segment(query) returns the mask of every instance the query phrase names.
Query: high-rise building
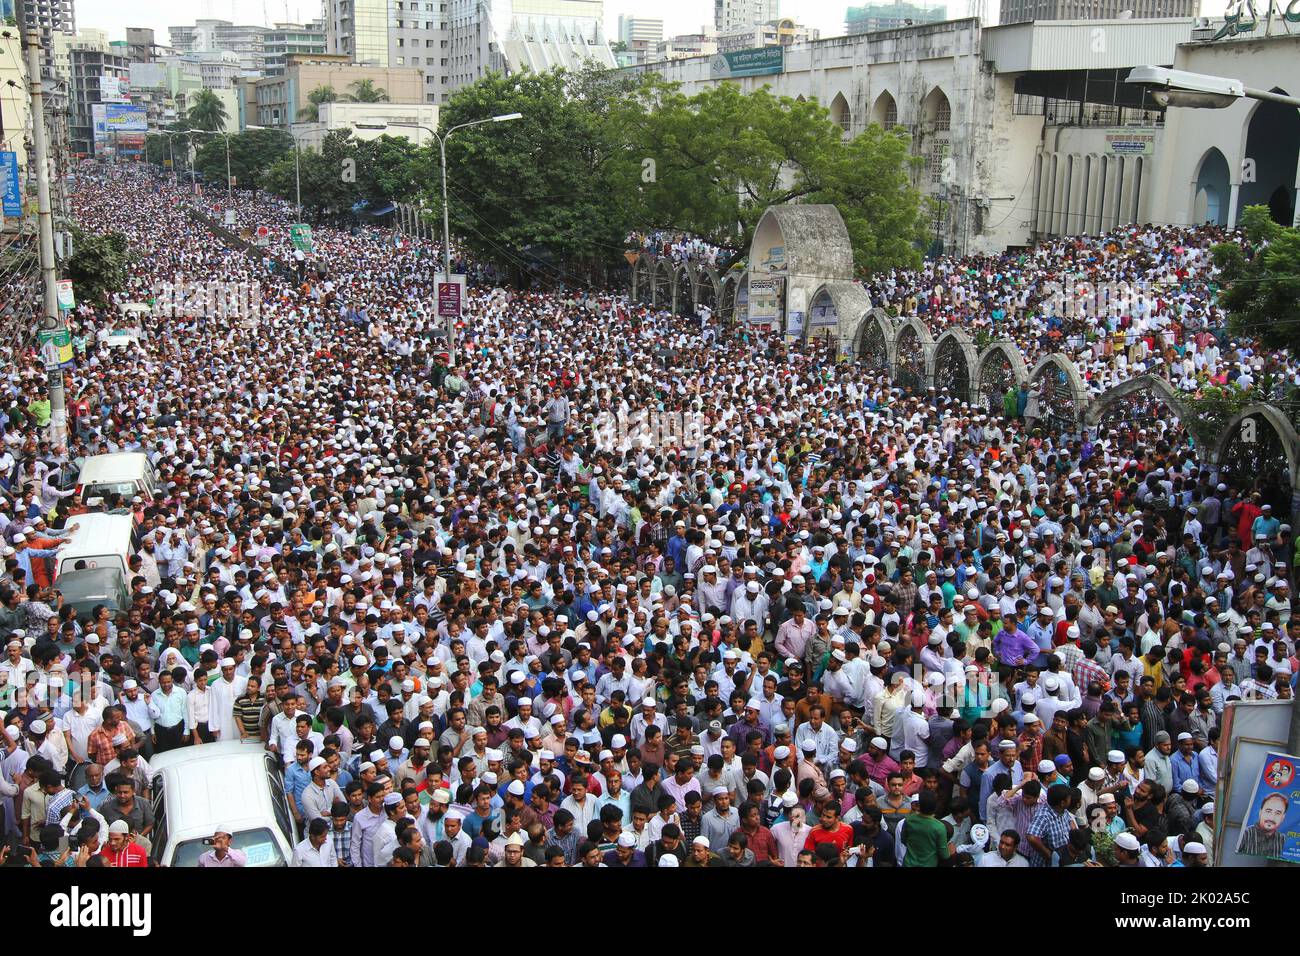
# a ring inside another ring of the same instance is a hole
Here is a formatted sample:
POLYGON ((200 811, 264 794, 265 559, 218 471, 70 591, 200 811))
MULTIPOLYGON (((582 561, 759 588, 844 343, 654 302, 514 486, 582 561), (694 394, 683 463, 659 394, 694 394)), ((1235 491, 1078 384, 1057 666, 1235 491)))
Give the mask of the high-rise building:
POLYGON ((265 35, 264 50, 264 73, 268 76, 282 75, 286 65, 286 57, 291 54, 321 54, 326 52, 326 33, 323 21, 318 20, 308 24, 278 23, 265 35))
POLYGON ((652 46, 663 40, 664 35, 663 19, 657 19, 620 15, 618 21, 618 40, 626 45, 631 49, 638 49, 640 44, 652 46))
POLYGON ((92 156, 96 150, 93 113, 95 105, 103 104, 104 78, 111 77, 124 80, 129 87, 130 63, 127 57, 97 49, 73 47, 70 52, 70 114, 69 133, 73 154, 92 156))
POLYGON ((737 28, 749 27, 779 18, 779 0, 715 0, 714 9, 714 29, 719 35, 737 28))
POLYGON ((30 37, 39 39, 41 47, 42 78, 53 78, 55 74, 53 49, 55 35, 72 35, 76 33, 74 1, 70 0, 21 0, 15 9, 15 16, 23 16, 25 29, 30 37))
POLYGON ((288 55, 284 74, 261 78, 253 82, 250 101, 248 86, 244 86, 246 123, 286 129, 304 117, 304 110, 309 110, 311 92, 320 87, 330 87, 338 94, 346 94, 354 84, 367 80, 387 94, 387 101, 396 104, 416 104, 429 102, 423 96, 425 87, 422 69, 410 67, 379 67, 351 62, 345 55, 324 54, 306 55, 288 55))
POLYGON ((611 69, 617 64, 604 31, 603 0, 449 0, 447 89, 452 90, 472 83, 491 71, 510 74, 523 70, 542 72, 561 67, 576 69, 591 61, 611 69))
POLYGON ((1066 20, 1191 18, 1199 15, 1200 0, 1001 0, 999 25, 1033 21, 1066 20))
POLYGON ((424 72, 426 81, 425 102, 441 102, 446 90, 448 0, 326 0, 326 53, 347 56, 357 64, 384 68, 417 67, 424 72))
POLYGON ((890 3, 880 3, 848 8, 845 15, 846 35, 857 35, 884 30, 898 29, 925 23, 941 22, 947 19, 947 8, 943 6, 925 7, 900 0, 890 3))
POLYGON ((53 78, 66 84, 71 84, 71 52, 73 48, 96 50, 103 52, 111 52, 106 32, 95 28, 84 28, 74 34, 55 33, 52 37, 52 50, 53 78))
POLYGON ((200 19, 192 26, 173 26, 168 28, 172 48, 178 53, 229 51, 237 55, 242 70, 252 72, 263 72, 265 65, 265 38, 272 28, 256 25, 239 25, 226 20, 212 19, 200 19))

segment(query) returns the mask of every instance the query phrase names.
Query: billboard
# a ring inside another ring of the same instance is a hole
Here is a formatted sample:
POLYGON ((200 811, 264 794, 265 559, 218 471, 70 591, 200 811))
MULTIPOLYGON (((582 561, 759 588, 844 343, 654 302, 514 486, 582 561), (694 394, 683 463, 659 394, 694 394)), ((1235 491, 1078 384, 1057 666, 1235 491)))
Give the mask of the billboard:
POLYGON ((751 275, 748 284, 748 320, 750 324, 771 325, 778 325, 781 319, 780 296, 780 278, 761 278, 751 275))
POLYGON ((105 74, 99 77, 99 86, 100 102, 105 103, 129 103, 130 82, 128 78, 105 74))
POLYGON ((1271 752, 1265 758, 1259 775, 1256 779, 1237 845, 1237 853, 1300 863, 1300 791, 1297 787, 1297 767, 1300 757, 1271 752))
POLYGON ((137 104, 92 104, 92 116, 95 151, 117 150, 125 154, 137 152, 143 147, 145 134, 148 128, 146 108, 137 104))
POLYGON ((778 74, 784 72, 784 46, 771 46, 719 53, 713 56, 710 62, 710 74, 712 79, 724 79, 748 76, 778 74))
POLYGON ((1136 129, 1115 128, 1106 130, 1104 135, 1107 151, 1112 155, 1123 155, 1150 156, 1154 154, 1154 149, 1156 134, 1154 130, 1146 129, 1136 129))
POLYGON ((3 196, 3 216, 8 217, 19 217, 23 214, 22 201, 22 184, 20 179, 17 152, 13 151, 0 151, 0 192, 3 196))

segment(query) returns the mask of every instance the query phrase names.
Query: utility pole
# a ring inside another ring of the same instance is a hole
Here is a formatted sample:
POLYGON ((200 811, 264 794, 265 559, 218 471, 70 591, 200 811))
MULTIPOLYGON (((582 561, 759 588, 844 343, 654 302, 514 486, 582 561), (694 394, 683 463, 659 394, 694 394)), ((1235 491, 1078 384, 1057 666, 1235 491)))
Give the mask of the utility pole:
MULTIPOLYGON (((28 34, 25 17, 25 2, 19 0, 16 11, 22 46, 27 53, 28 80, 33 128, 34 161, 36 169, 39 236, 39 261, 42 278, 43 300, 41 327, 48 330, 62 330, 64 326, 58 305, 50 189, 50 164, 45 120, 39 38, 28 34)), ((62 367, 56 364, 47 370, 51 409, 51 444, 57 451, 67 447, 67 411, 62 367)))

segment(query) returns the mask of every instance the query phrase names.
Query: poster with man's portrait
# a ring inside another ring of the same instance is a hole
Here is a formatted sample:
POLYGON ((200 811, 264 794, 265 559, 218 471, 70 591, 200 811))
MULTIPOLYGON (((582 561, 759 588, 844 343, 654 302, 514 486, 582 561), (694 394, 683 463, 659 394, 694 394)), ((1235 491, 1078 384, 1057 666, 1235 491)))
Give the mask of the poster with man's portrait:
POLYGON ((1238 853, 1300 863, 1300 788, 1297 781, 1297 768, 1300 764, 1300 757, 1270 753, 1266 758, 1259 778, 1256 782, 1237 847, 1238 853))

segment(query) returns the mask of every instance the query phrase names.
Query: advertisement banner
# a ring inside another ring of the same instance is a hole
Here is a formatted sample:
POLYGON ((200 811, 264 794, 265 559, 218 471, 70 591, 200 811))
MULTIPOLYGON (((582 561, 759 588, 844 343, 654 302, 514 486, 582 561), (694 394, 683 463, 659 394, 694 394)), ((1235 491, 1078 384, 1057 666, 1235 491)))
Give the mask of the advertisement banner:
POLYGON ((130 83, 129 78, 102 74, 99 78, 99 86, 100 102, 105 103, 129 103, 130 83))
POLYGON ((779 324, 781 318, 780 297, 780 280, 773 278, 760 278, 751 276, 748 285, 748 319, 751 324, 774 325, 779 324))
POLYGON ((146 107, 137 105, 108 104, 92 104, 92 119, 94 142, 96 151, 115 148, 125 153, 142 149, 148 128, 146 107))
POLYGON ((1296 778, 1300 757, 1270 752, 1265 759, 1259 776, 1256 780, 1236 848, 1240 854, 1300 863, 1300 787, 1296 778))
POLYGON ((437 315, 441 318, 450 318, 459 319, 462 315, 464 284, 464 276, 452 276, 451 282, 443 281, 437 283, 437 315))
POLYGON ((710 71, 712 79, 724 79, 751 76, 777 74, 784 72, 784 46, 771 46, 719 53, 710 60, 710 71))
POLYGON ((22 188, 19 172, 17 152, 13 151, 0 151, 0 178, 2 178, 2 187, 0 193, 3 197, 3 216, 8 217, 19 217, 23 215, 22 188))
POLYGON ((73 348, 71 331, 67 329, 38 331, 38 349, 47 370, 63 367, 73 362, 73 348))
POLYGON ((312 238, 312 232, 310 226, 305 224, 292 224, 289 226, 291 243, 296 250, 307 252, 313 251, 312 238))
POLYGON ((1150 156, 1154 154, 1154 146, 1156 135, 1154 130, 1142 128, 1129 129, 1116 128, 1108 130, 1104 133, 1107 151, 1113 155, 1150 156))

